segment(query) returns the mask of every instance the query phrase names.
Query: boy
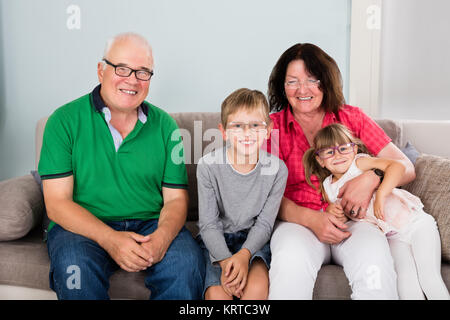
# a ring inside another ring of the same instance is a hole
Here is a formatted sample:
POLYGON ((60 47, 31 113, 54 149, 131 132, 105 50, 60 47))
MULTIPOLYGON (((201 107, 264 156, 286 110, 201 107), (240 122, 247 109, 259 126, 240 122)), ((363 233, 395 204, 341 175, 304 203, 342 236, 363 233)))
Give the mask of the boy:
POLYGON ((205 299, 231 299, 235 296, 242 299, 267 299, 269 284, 268 271, 270 264, 270 250, 269 241, 284 191, 288 174, 286 166, 280 159, 261 150, 261 146, 270 135, 271 128, 268 103, 264 95, 259 90, 239 89, 228 96, 222 104, 220 129, 227 147, 213 151, 199 160, 197 171, 199 206, 199 226, 200 232, 199 241, 206 258, 205 299))

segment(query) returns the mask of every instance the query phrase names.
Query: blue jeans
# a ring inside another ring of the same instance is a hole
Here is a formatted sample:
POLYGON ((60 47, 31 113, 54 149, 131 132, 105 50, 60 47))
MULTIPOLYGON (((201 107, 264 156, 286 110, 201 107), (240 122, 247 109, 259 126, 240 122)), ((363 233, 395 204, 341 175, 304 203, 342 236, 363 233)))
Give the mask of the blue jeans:
MULTIPOLYGON (((48 234, 48 251, 51 263, 49 276, 50 286, 57 294, 58 299, 108 299, 109 277, 120 268, 106 251, 95 242, 77 234, 67 231, 58 225, 55 225, 48 234)), ((178 299, 182 300, 193 299, 201 299, 204 283, 205 265, 201 250, 187 229, 183 227, 171 244, 164 257, 160 262, 146 269, 145 285, 151 292, 150 299, 178 299)), ((156 230, 158 222, 156 218, 148 221, 136 220, 130 220, 110 222, 104 222, 116 231, 129 231, 144 235, 150 234, 156 230)))
MULTIPOLYGON (((196 239, 203 253, 206 265, 205 282, 203 293, 203 298, 207 289, 212 286, 221 286, 221 279, 222 269, 218 263, 213 264, 210 259, 210 255, 208 250, 205 245, 200 235, 198 235, 196 239)), ((235 233, 224 233, 225 241, 231 253, 234 254, 238 252, 241 249, 247 238, 248 232, 243 230, 235 233)), ((268 269, 270 269, 271 255, 269 242, 267 242, 262 248, 253 254, 249 262, 250 266, 254 260, 254 259, 258 258, 262 259, 268 269)))

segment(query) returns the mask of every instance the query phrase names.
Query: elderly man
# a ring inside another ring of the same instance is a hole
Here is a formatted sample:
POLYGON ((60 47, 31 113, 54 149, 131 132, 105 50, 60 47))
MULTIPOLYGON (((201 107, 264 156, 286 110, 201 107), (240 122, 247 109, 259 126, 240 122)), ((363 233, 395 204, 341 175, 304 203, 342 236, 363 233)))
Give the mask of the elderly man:
POLYGON ((198 245, 184 226, 188 202, 186 168, 178 159, 172 159, 172 149, 181 143, 179 139, 174 141, 171 134, 178 129, 175 121, 165 112, 145 101, 153 71, 153 60, 151 48, 144 38, 136 34, 120 34, 107 43, 103 60, 98 63, 97 73, 100 84, 90 93, 59 108, 50 116, 46 125, 39 167, 39 173, 43 181, 45 203, 50 221, 48 236, 48 251, 51 262, 50 273, 50 285, 60 299, 108 299, 109 278, 119 267, 129 272, 146 271, 145 285, 151 290, 150 299, 201 299, 203 287, 204 263, 198 245), (79 279, 74 282, 73 277, 78 271, 79 279))

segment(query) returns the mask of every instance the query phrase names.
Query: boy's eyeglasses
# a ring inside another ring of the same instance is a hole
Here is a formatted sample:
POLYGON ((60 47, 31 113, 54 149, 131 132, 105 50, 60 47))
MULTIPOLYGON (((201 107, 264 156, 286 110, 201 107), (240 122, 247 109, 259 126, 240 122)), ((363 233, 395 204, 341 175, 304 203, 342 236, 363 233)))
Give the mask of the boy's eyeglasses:
POLYGON ((327 159, 333 157, 335 154, 336 150, 341 154, 348 154, 352 152, 353 152, 353 148, 356 144, 352 142, 353 143, 348 143, 340 145, 334 147, 330 147, 317 150, 315 153, 317 155, 322 159, 327 159))
POLYGON ((227 130, 230 130, 235 133, 240 133, 244 132, 245 127, 248 126, 249 129, 254 132, 259 132, 263 131, 267 129, 267 125, 266 122, 262 121, 252 121, 250 122, 232 122, 228 123, 227 127, 227 130))

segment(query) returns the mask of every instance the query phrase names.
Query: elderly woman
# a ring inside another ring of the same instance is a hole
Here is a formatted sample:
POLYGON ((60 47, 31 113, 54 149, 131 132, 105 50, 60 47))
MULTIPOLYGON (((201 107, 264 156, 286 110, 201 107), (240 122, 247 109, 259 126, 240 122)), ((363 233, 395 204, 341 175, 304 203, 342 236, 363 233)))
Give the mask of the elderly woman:
MULTIPOLYGON (((286 163, 289 173, 286 189, 271 242, 272 260, 270 272, 270 288, 269 299, 311 299, 317 274, 323 264, 334 263, 342 266, 352 289, 352 299, 397 299, 396 274, 387 239, 377 227, 368 223, 350 221, 344 224, 331 214, 325 211, 327 204, 318 192, 309 186, 305 180, 304 168, 302 162, 303 153, 312 146, 312 142, 317 132, 326 125, 338 122, 348 127, 354 135, 362 140, 372 154, 380 157, 400 160, 407 167, 401 186, 415 179, 414 167, 408 159, 391 141, 381 128, 359 108, 345 104, 342 89, 341 74, 335 61, 316 45, 304 43, 294 45, 282 54, 272 71, 269 82, 268 94, 272 112, 271 117, 275 130, 268 144, 268 151, 277 155, 286 163)), ((382 178, 380 172, 374 170, 365 173, 347 183, 339 195, 345 213, 354 217, 363 218, 373 192, 379 185, 382 178)), ((312 181, 318 187, 318 179, 312 181)))

